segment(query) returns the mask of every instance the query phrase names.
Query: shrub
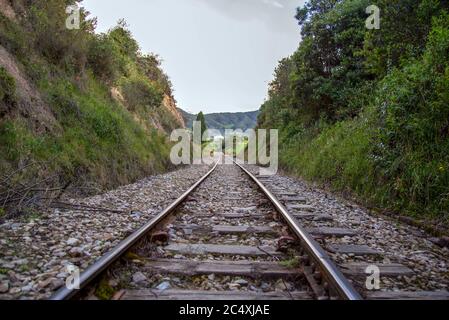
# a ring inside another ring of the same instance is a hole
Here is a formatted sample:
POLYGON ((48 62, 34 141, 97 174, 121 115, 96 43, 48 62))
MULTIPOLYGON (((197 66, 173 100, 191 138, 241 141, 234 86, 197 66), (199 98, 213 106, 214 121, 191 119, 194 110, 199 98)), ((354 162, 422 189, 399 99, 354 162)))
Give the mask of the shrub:
POLYGON ((0 66, 0 102, 2 102, 9 105, 15 102, 16 83, 15 82, 14 78, 7 72, 5 68, 0 66))
POLYGON ((139 46, 136 40, 132 36, 125 21, 121 20, 116 27, 115 27, 108 32, 108 36, 113 42, 116 47, 120 53, 120 54, 133 60, 136 60, 139 52, 139 46))
POLYGON ((0 12, 0 43, 6 50, 12 54, 15 54, 21 57, 25 55, 26 40, 23 31, 19 27, 19 26, 7 18, 0 12))
POLYGON ((82 12, 81 16, 82 20, 79 30, 71 30, 67 29, 65 24, 67 16, 65 11, 67 5, 72 5, 78 2, 75 0, 64 1, 56 0, 38 0, 33 2, 28 9, 28 18, 26 21, 28 31, 33 35, 34 45, 38 52, 51 62, 59 65, 65 67, 67 71, 74 73, 79 73, 84 70, 87 58, 86 59, 87 46, 90 35, 87 31, 92 29, 92 21, 85 20, 85 14, 82 12))
POLYGON ((147 110, 152 108, 156 108, 160 106, 163 100, 163 96, 162 92, 150 84, 149 81, 141 78, 125 80, 121 87, 123 95, 132 111, 136 111, 139 107, 147 110))
POLYGON ((99 77, 102 80, 108 83, 114 83, 118 79, 119 75, 123 73, 125 68, 125 63, 110 38, 106 34, 102 34, 94 37, 90 42, 88 54, 88 65, 95 75, 99 77))

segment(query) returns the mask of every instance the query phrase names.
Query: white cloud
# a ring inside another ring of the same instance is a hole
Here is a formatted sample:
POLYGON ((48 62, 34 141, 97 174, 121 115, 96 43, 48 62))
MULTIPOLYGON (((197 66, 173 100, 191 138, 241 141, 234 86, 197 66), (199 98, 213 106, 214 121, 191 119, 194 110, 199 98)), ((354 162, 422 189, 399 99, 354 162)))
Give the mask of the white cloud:
POLYGON ((272 6, 282 9, 284 8, 284 5, 277 1, 269 0, 263 0, 263 2, 272 6))
POLYGON ((297 7, 302 6, 305 0, 196 0, 214 9, 232 19, 243 21, 253 20, 257 20, 263 23, 271 30, 283 33, 292 31, 292 27, 297 7))

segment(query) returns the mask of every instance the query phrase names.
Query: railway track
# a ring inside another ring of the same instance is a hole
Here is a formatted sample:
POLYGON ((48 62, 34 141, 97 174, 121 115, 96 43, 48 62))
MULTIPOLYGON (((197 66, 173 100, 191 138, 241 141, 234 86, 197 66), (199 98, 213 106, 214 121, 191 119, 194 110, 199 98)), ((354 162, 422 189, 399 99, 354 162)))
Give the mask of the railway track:
MULTIPOLYGON (((53 300, 106 298, 120 300, 279 300, 334 299, 357 300, 364 298, 384 299, 399 298, 447 298, 444 292, 398 293, 393 294, 367 293, 360 284, 366 276, 365 269, 370 264, 356 263, 337 266, 329 254, 334 250, 343 250, 362 257, 378 254, 366 246, 324 246, 322 240, 353 236, 355 231, 329 226, 333 223, 329 218, 314 212, 306 199, 274 184, 269 177, 256 177, 249 168, 238 165, 221 165, 217 163, 208 173, 166 209, 133 234, 81 275, 81 290, 63 288, 53 296, 53 300)), ((399 265, 380 265, 381 271, 391 276, 408 272, 406 267, 399 265)))

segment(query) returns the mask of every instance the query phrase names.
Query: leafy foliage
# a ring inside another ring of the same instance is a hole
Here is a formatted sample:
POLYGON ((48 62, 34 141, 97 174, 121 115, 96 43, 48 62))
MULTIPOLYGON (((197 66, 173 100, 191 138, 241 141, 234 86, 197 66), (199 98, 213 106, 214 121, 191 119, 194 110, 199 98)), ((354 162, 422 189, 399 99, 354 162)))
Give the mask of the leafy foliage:
POLYGON ((163 93, 153 86, 150 83, 147 79, 139 78, 133 79, 126 79, 121 86, 123 94, 128 104, 133 111, 137 110, 139 107, 145 109, 150 109, 159 107, 161 105, 163 98, 163 93))
POLYGON ((413 214, 431 214, 442 219, 448 219, 449 203, 449 99, 449 19, 447 1, 421 0, 380 1, 375 4, 381 8, 381 30, 369 30, 365 29, 365 8, 372 3, 362 0, 310 0, 304 7, 298 9, 297 18, 302 28, 303 39, 298 49, 291 57, 281 60, 269 89, 269 98, 262 106, 257 125, 262 128, 279 128, 281 140, 281 164, 287 169, 307 178, 324 182, 339 190, 350 190, 369 202, 413 214))
POLYGON ((6 71, 6 69, 0 66, 0 104, 2 103, 9 104, 13 103, 15 100, 15 94, 16 86, 14 78, 6 71))
MULTIPOLYGON (((92 184, 101 188, 107 188, 131 182, 145 175, 162 171, 170 167, 169 157, 170 147, 167 137, 155 128, 167 129, 178 125, 171 112, 162 105, 164 94, 172 96, 170 80, 161 68, 159 58, 152 54, 143 54, 124 21, 120 21, 115 27, 103 34, 94 34, 96 20, 88 18, 89 13, 81 9, 81 29, 70 30, 66 28, 66 9, 68 5, 81 4, 78 0, 18 0, 13 3, 18 18, 15 22, 0 14, 0 45, 16 58, 21 71, 30 82, 30 86, 37 90, 56 120, 56 126, 52 131, 36 130, 31 120, 20 116, 14 116, 2 105, 13 103, 15 90, 14 78, 0 67, 0 169, 2 173, 15 170, 25 163, 36 161, 46 163, 45 174, 55 174, 61 183, 72 182, 77 185, 92 184)), ((40 173, 34 172, 30 176, 40 173)))

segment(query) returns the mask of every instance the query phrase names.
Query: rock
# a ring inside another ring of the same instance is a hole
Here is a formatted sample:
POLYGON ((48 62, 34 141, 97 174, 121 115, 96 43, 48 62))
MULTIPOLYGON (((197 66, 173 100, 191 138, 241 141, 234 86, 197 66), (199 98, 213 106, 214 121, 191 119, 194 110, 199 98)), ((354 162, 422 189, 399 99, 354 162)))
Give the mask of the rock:
POLYGON ((21 288, 21 292, 26 293, 30 292, 33 288, 33 284, 31 283, 21 288))
POLYGON ((41 281, 38 282, 38 288, 41 289, 45 289, 50 283, 53 279, 52 278, 48 278, 48 279, 41 281))
POLYGON ((165 281, 163 282, 156 287, 156 289, 157 289, 162 291, 167 290, 171 288, 171 285, 169 281, 165 281))
POLYGON ((106 241, 110 241, 110 240, 114 239, 114 238, 113 234, 109 233, 107 233, 102 236, 102 240, 106 241))
POLYGON ((291 284, 287 282, 282 280, 283 279, 279 279, 276 283, 275 285, 275 289, 279 291, 292 290, 292 288, 291 284))
POLYGON ((111 287, 117 287, 119 285, 119 281, 115 279, 110 279, 112 280, 108 280, 110 281, 108 282, 111 287))
POLYGON ((4 281, 0 283, 0 293, 5 293, 9 291, 9 281, 4 281))
POLYGON ((429 239, 431 242, 443 248, 449 248, 449 237, 442 237, 440 238, 433 238, 429 239))
POLYGON ((136 272, 138 273, 133 274, 132 278, 133 282, 137 284, 142 283, 147 281, 147 277, 141 272, 136 272))
POLYGON ((15 230, 20 228, 22 225, 23 224, 18 223, 14 223, 11 225, 11 229, 15 230))
POLYGON ((228 288, 231 290, 238 290, 242 287, 238 284, 236 283, 230 283, 229 285, 228 283, 228 288))
POLYGON ((56 275, 58 276, 55 276, 59 279, 65 279, 69 277, 69 274, 65 272, 62 272, 56 275))
POLYGON ((79 257, 83 256, 83 252, 82 248, 76 247, 72 248, 69 252, 69 255, 72 257, 79 257))
POLYGON ((28 260, 26 259, 19 259, 21 260, 16 260, 12 262, 14 264, 19 266, 28 264, 28 260))
POLYGON ((234 283, 239 285, 242 286, 247 286, 249 284, 248 281, 247 281, 243 279, 240 279, 234 282, 234 283))
POLYGON ((143 214, 144 213, 142 213, 138 211, 132 211, 131 213, 131 217, 135 219, 140 219, 143 214))
POLYGON ((20 293, 21 292, 21 288, 11 288, 9 291, 9 293, 15 295, 20 293))
POLYGON ((65 252, 58 252, 53 255, 56 257, 61 258, 67 255, 66 254, 65 252))
POLYGON ((183 230, 184 234, 187 235, 192 235, 193 234, 193 230, 191 229, 186 228, 184 229, 183 230))
POLYGON ((58 289, 65 285, 65 282, 63 280, 59 279, 52 279, 50 283, 50 289, 53 290, 53 291, 58 289))
POLYGON ((78 239, 74 238, 71 238, 67 240, 66 243, 67 245, 72 246, 77 246, 75 245, 79 244, 80 241, 78 239))

